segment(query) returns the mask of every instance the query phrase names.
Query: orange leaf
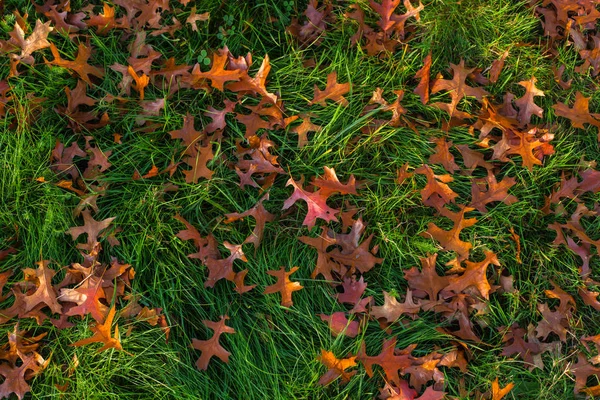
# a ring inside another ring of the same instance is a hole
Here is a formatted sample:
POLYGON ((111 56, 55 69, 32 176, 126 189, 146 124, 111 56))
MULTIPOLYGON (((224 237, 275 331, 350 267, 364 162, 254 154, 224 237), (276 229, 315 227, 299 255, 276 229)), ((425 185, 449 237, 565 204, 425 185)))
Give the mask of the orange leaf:
POLYGON ((119 337, 119 332, 118 325, 115 326, 114 337, 111 336, 111 328, 116 310, 114 305, 110 310, 104 324, 97 324, 90 329, 95 333, 91 338, 83 339, 71 344, 71 346, 77 347, 93 343, 101 343, 105 344, 98 350, 98 352, 112 348, 123 351, 119 337))

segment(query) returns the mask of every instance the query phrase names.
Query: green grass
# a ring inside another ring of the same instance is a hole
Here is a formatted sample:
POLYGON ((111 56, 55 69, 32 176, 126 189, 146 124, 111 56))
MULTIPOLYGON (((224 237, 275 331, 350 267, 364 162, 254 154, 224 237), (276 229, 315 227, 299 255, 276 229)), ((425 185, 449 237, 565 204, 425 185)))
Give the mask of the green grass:
MULTIPOLYGON (((492 295, 485 321, 491 327, 480 329, 484 344, 469 344, 473 355, 466 374, 446 369, 447 394, 465 399, 488 390, 494 378, 517 385, 507 399, 573 399, 573 379, 566 373, 580 336, 600 334, 600 320, 592 308, 579 303, 579 321, 561 354, 543 354, 546 369, 529 371, 520 360, 501 357, 501 335, 494 327, 535 324, 541 319, 535 303, 549 301, 544 294, 552 279, 572 295, 582 283, 576 268, 580 259, 562 247, 550 246, 555 234, 546 227, 554 219, 539 210, 563 172, 576 171, 582 157, 589 161, 600 159, 595 129, 574 130, 565 119, 556 117, 550 107, 558 101, 570 104, 577 89, 591 97, 592 113, 599 110, 600 98, 593 77, 572 72, 580 60, 573 47, 561 46, 556 61, 543 54, 541 23, 524 1, 435 0, 427 2, 409 42, 388 57, 368 57, 362 49, 349 47, 356 25, 343 17, 344 7, 335 6, 336 22, 330 26, 322 44, 300 49, 284 27, 305 10, 305 2, 297 2, 290 12, 278 0, 259 0, 255 2, 201 1, 197 12, 211 11, 210 23, 199 22, 199 33, 185 26, 174 37, 148 35, 147 42, 166 58, 175 57, 177 64, 193 64, 201 50, 212 51, 226 44, 234 55, 253 54, 253 74, 267 53, 271 60, 268 90, 279 94, 289 115, 310 111, 323 131, 311 134, 308 146, 298 150, 296 136, 285 130, 269 132, 283 169, 295 179, 323 174, 323 166, 334 167, 342 182, 352 174, 367 183, 357 196, 335 197, 330 204, 341 206, 345 199, 358 208, 385 262, 366 274, 367 293, 382 305, 382 290, 406 293, 403 271, 419 264, 419 258, 439 250, 434 241, 420 236, 430 221, 447 228, 449 222, 422 205, 419 191, 425 184, 424 176, 415 176, 402 185, 395 184, 396 171, 407 161, 414 168, 427 161, 435 146, 428 139, 442 135, 439 123, 420 129, 419 135, 406 128, 383 127, 368 137, 359 131, 371 118, 361 114, 375 87, 381 87, 387 100, 397 88, 407 91, 402 103, 412 118, 441 123, 447 115, 422 104, 413 92, 415 74, 429 50, 433 53, 432 77, 441 72, 448 78, 448 66, 464 57, 466 66, 486 68, 507 49, 510 53, 498 82, 485 88, 499 100, 506 90, 522 96, 518 82, 535 76, 546 97, 535 99, 544 109, 544 118, 533 122, 547 125, 555 135, 555 153, 530 172, 517 162, 504 164, 501 175, 514 176, 518 183, 511 191, 519 200, 518 204, 494 206, 461 236, 473 244, 473 259, 480 259, 485 249, 491 249, 514 278, 518 295, 492 295), (315 84, 323 89, 328 72, 337 71, 339 82, 353 82, 348 105, 308 106, 315 84), (566 64, 565 76, 575 79, 567 92, 554 83, 551 67, 557 61, 566 64), (521 264, 517 263, 510 227, 521 237, 521 264), (223 40, 217 36, 220 26, 235 30, 223 40), (302 62, 313 57, 317 68, 304 68, 302 62), (234 16, 230 25, 225 16, 234 16)), ((200 115, 211 105, 220 109, 226 93, 183 90, 168 99, 161 115, 148 119, 157 127, 146 133, 135 122, 137 113, 133 104, 99 102, 96 110, 110 112, 111 125, 91 132, 102 151, 112 151, 111 166, 102 179, 110 187, 98 201, 97 219, 116 217, 121 245, 104 251, 136 268, 133 291, 140 294, 144 305, 163 308, 172 329, 168 344, 159 330, 141 322, 119 321, 124 348, 134 356, 112 351, 97 353, 93 345, 74 349, 68 344, 90 335, 87 319, 70 329, 59 331, 48 323, 39 328, 32 319, 19 322, 22 328, 49 332, 41 353, 52 360, 47 370, 31 382, 33 398, 213 398, 284 399, 299 398, 374 399, 385 382, 379 372, 369 379, 362 366, 348 385, 316 386, 325 369, 316 359, 322 348, 333 351, 340 357, 356 353, 364 340, 369 354, 378 352, 386 335, 373 320, 357 339, 333 338, 317 314, 344 310, 334 299, 334 289, 322 279, 310 280, 316 257, 315 251, 296 239, 310 233, 301 224, 306 208, 302 205, 281 213, 283 202, 291 193, 284 176, 278 177, 265 207, 278 217, 267 226, 261 247, 244 246, 249 262, 236 264, 238 269, 249 268, 247 282, 258 286, 243 296, 236 295, 229 282, 219 282, 214 289, 203 288, 207 268, 185 256, 195 251, 192 245, 174 237, 184 226, 172 218, 179 213, 205 234, 212 233, 219 242, 241 243, 253 229, 253 219, 224 225, 223 214, 248 210, 261 197, 256 189, 239 190, 236 172, 218 159, 209 165, 216 171, 212 180, 187 185, 181 172, 133 182, 133 171, 147 172, 153 164, 161 169, 180 157, 181 146, 167 132, 180 128, 186 111, 195 116, 197 130, 209 121, 200 115), (206 339, 211 333, 201 322, 226 314, 236 334, 222 336, 221 342, 232 354, 229 365, 213 359, 207 371, 198 371, 193 364, 200 353, 188 347, 192 338, 206 339), (261 295, 265 287, 275 282, 265 271, 298 265, 300 269, 294 276, 305 288, 294 294, 294 307, 282 309, 277 295, 261 295), (160 193, 167 181, 180 186, 177 193, 160 193), (80 364, 69 378, 65 374, 77 355, 80 364), (122 144, 113 143, 113 132, 123 134, 122 144), (54 387, 69 381, 66 395, 54 387), (131 324, 132 335, 124 336, 131 324)), ((9 79, 15 103, 23 107, 17 118, 0 118, 0 243, 18 234, 19 252, 0 263, 2 270, 15 270, 11 283, 23 278, 19 270, 45 258, 57 268, 80 260, 66 229, 82 224, 72 213, 79 197, 52 184, 60 180, 49 168, 50 154, 57 139, 67 144, 81 139, 53 109, 66 104, 65 87, 74 88, 76 81, 65 69, 45 66, 39 53, 35 67, 22 66, 23 75, 9 79), (46 98, 35 122, 27 122, 28 94, 46 98)), ((391 328, 400 349, 416 342, 421 356, 436 348, 449 349, 451 337, 437 331, 441 319, 426 312, 418 320, 391 328)), ((118 30, 101 37, 90 29, 94 65, 126 64, 128 39, 118 30)), ((29 24, 35 21, 33 5, 25 1, 6 1, 1 36, 5 40, 14 23, 11 11, 29 12, 29 24)), ((228 115, 226 137, 218 152, 231 161, 236 138, 243 138, 244 127, 228 115)), ((108 70, 105 79, 87 92, 93 99, 119 93, 120 74, 108 70)), ((78 45, 56 34, 50 38, 64 57, 72 59, 78 45)), ((470 195, 471 177, 455 174, 452 187, 465 201, 470 195)), ((454 144, 475 144, 475 139, 462 126, 448 133, 454 144)), ((600 237, 600 220, 590 219, 586 230, 593 239, 600 237)), ((147 100, 166 97, 158 88, 147 87, 147 100)), ((464 100, 459 108, 474 111, 480 106, 473 100, 464 100)), ((8 76, 8 58, 0 60, 0 77, 8 76)), ((176 17, 184 21, 190 8, 179 7, 176 17)), ((439 262, 448 262, 453 255, 440 251, 439 262)), ((597 256, 592 261, 593 276, 600 266, 597 256)), ((431 101, 445 101, 447 95, 435 94, 431 101)), ((2 332, 12 331, 13 321, 2 326, 2 332)), ((438 174, 446 173, 441 166, 432 166, 438 174)), ((588 206, 600 197, 589 197, 588 206)), ((39 52, 50 58, 48 49, 39 52)))

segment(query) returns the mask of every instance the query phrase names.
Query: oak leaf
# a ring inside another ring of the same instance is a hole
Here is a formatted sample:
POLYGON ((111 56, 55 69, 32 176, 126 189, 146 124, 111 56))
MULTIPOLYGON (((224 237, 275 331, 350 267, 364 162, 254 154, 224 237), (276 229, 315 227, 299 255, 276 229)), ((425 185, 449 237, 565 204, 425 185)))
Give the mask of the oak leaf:
POLYGON ((427 104, 429 101, 429 96, 430 90, 429 86, 430 82, 430 72, 432 61, 432 53, 430 52, 424 59, 422 68, 415 74, 414 78, 420 80, 414 91, 415 94, 419 95, 422 104, 427 104))
POLYGON ((435 175, 432 169, 427 165, 425 164, 416 169, 414 173, 426 175, 427 180, 427 184, 421 191, 421 196, 423 203, 428 206, 436 208, 439 212, 443 208, 445 204, 454 203, 456 198, 459 196, 446 184, 453 181, 453 179, 449 174, 441 175, 435 175))
POLYGON ((325 90, 321 91, 316 84, 314 87, 314 98, 309 102, 309 106, 316 103, 326 107, 326 100, 332 100, 344 106, 346 106, 350 103, 342 96, 350 91, 351 86, 350 82, 342 84, 337 83, 337 73, 335 71, 327 75, 327 81, 325 90))
POLYGON ((53 313, 58 313, 59 315, 62 311, 62 306, 58 303, 55 289, 53 287, 51 281, 56 272, 48 267, 50 262, 46 260, 44 260, 37 262, 38 266, 38 269, 25 268, 23 271, 25 276, 25 280, 34 283, 37 289, 31 294, 24 296, 23 301, 23 312, 26 313, 31 311, 36 307, 42 304, 49 307, 53 313))
POLYGON ((116 311, 115 306, 113 305, 107 315, 104 323, 102 324, 98 323, 90 329, 95 333, 92 337, 80 340, 70 345, 76 347, 98 342, 99 343, 104 343, 102 347, 98 349, 98 352, 112 348, 123 351, 123 349, 120 341, 118 325, 115 325, 114 336, 111 334, 112 326, 116 311))
POLYGON ((277 282, 274 284, 266 287, 263 294, 270 294, 280 292, 282 297, 281 304, 284 307, 290 307, 293 305, 292 294, 295 291, 301 290, 303 287, 300 283, 291 281, 288 277, 300 268, 296 266, 291 268, 289 272, 286 272, 285 267, 282 266, 280 270, 271 270, 266 273, 277 278, 277 282))
POLYGON ((451 63, 450 65, 453 71, 453 76, 452 80, 438 79, 434 80, 431 90, 432 95, 443 90, 448 91, 451 97, 451 101, 449 104, 443 103, 434 103, 433 106, 445 105, 451 117, 455 114, 459 101, 466 96, 474 97, 480 101, 482 101, 484 96, 488 95, 488 92, 481 88, 475 88, 467 85, 466 80, 467 76, 475 70, 475 68, 465 68, 464 59, 457 65, 451 63))
POLYGON ((498 183, 494 174, 488 169, 488 174, 481 186, 476 180, 472 185, 471 190, 472 194, 472 198, 470 206, 484 214, 487 212, 486 205, 492 202, 500 201, 507 205, 511 205, 518 201, 516 197, 508 193, 508 190, 516 183, 516 179, 512 177, 504 177, 502 181, 498 183), (488 191, 482 191, 487 187, 488 191))
POLYGON ((73 289, 65 288, 61 288, 60 300, 63 302, 71 302, 77 305, 68 309, 64 314, 70 316, 85 316, 89 314, 99 323, 103 323, 110 309, 101 300, 106 301, 106 296, 102 285, 104 280, 95 276, 90 276, 81 285, 73 289))
POLYGON ((569 372, 575 376, 575 393, 579 393, 584 392, 588 389, 587 384, 588 379, 592 376, 600 376, 600 368, 594 366, 589 363, 584 354, 580 352, 577 355, 577 363, 573 365, 569 368, 569 372))
POLYGON ((500 400, 504 398, 509 392, 511 392, 514 387, 514 383, 508 383, 504 388, 500 388, 499 384, 499 380, 497 376, 496 378, 492 383, 492 399, 490 400, 500 400))
POLYGON ((210 13, 208 12, 203 13, 199 14, 196 13, 196 6, 193 6, 190 12, 190 14, 187 18, 185 23, 190 24, 192 27, 192 31, 198 32, 198 28, 197 23, 199 21, 201 22, 209 20, 210 16, 210 13))
POLYGON ((465 218, 465 213, 472 211, 474 208, 463 206, 465 205, 460 205, 460 212, 454 213, 446 208, 440 209, 440 214, 452 220, 454 224, 453 228, 448 231, 440 229, 438 226, 433 223, 429 223, 427 231, 422 233, 421 236, 425 237, 429 236, 438 241, 444 250, 450 251, 454 251, 457 253, 459 261, 467 259, 469 255, 469 252, 472 247, 471 243, 462 241, 460 238, 460 232, 464 229, 474 225, 478 220, 475 218, 465 218))
POLYGON ((529 364, 531 367, 535 367, 534 357, 542 351, 539 343, 531 340, 525 340, 525 335, 527 332, 516 324, 513 324, 508 330, 507 334, 501 339, 504 344, 503 350, 501 353, 502 356, 508 356, 517 355, 521 357, 525 363, 529 364))
POLYGON ((50 42, 47 41, 48 34, 54 30, 54 28, 50 26, 50 22, 43 23, 38 19, 32 32, 26 40, 25 37, 25 33, 22 27, 16 22, 13 30, 10 34, 11 37, 5 46, 0 45, 2 47, 7 47, 2 51, 12 51, 11 47, 21 50, 21 53, 12 57, 13 60, 32 64, 34 60, 32 56, 34 52, 51 46, 50 42))
POLYGON ((226 315, 221 317, 219 321, 215 322, 207 320, 202 320, 203 324, 214 331, 213 336, 207 340, 192 339, 191 347, 202 352, 201 356, 196 363, 197 368, 201 370, 206 370, 212 357, 216 356, 224 362, 228 364, 230 353, 218 343, 222 333, 234 334, 236 332, 232 327, 226 326, 226 321, 230 318, 226 315))
POLYGON ((208 79, 211 81, 211 86, 223 92, 225 82, 232 81, 239 81, 243 73, 238 69, 234 70, 228 70, 224 68, 228 60, 227 52, 223 49, 218 53, 214 53, 211 69, 206 72, 201 72, 199 64, 196 64, 193 69, 191 75, 193 80, 208 79))
POLYGON ((101 221, 97 221, 93 219, 89 210, 84 210, 82 214, 84 221, 84 225, 82 226, 70 228, 67 232, 71 235, 74 242, 81 234, 87 234, 87 240, 85 244, 81 243, 77 244, 77 248, 83 250, 90 252, 92 251, 96 242, 98 242, 98 236, 107 229, 115 218, 115 217, 105 219, 101 221))
POLYGON ((432 140, 436 145, 435 151, 436 152, 429 157, 429 163, 438 164, 442 165, 448 172, 453 173, 461 168, 454 162, 454 157, 449 150, 452 145, 452 141, 448 141, 444 138, 436 138, 432 140))
POLYGON ((420 303, 414 301, 410 288, 408 287, 404 303, 400 303, 386 291, 383 292, 384 298, 384 304, 381 306, 373 306, 371 309, 371 315, 380 320, 384 320, 388 325, 396 321, 403 315, 407 315, 413 319, 416 319, 417 315, 420 310, 420 303))
POLYGON ((354 305, 350 313, 355 313, 366 312, 366 307, 372 299, 371 295, 363 299, 362 296, 367 286, 362 275, 357 282, 355 275, 351 277, 345 277, 342 284, 343 292, 337 294, 337 300, 341 303, 354 305))
POLYGON ((334 312, 332 315, 320 314, 317 315, 324 321, 328 323, 331 332, 334 337, 341 335, 347 336, 353 338, 357 336, 360 332, 360 325, 358 321, 356 320, 349 321, 345 314, 346 313, 339 311, 341 312, 334 312))
POLYGON ((500 57, 492 62, 489 73, 489 82, 493 84, 497 82, 500 74, 502 70, 504 67, 505 61, 509 54, 509 50, 506 50, 500 57))
POLYGON ((318 384, 321 385, 327 385, 340 377, 344 383, 349 382, 351 377, 355 375, 358 371, 346 371, 346 369, 351 368, 357 365, 355 361, 356 356, 340 359, 336 358, 333 352, 321 349, 321 355, 317 357, 317 360, 323 363, 328 369, 326 373, 320 377, 318 384))
POLYGON ((264 231, 265 224, 274 220, 275 215, 268 212, 264 207, 263 202, 269 199, 269 195, 268 193, 262 197, 254 207, 242 213, 234 213, 226 214, 225 217, 224 223, 228 224, 238 220, 242 220, 251 215, 255 220, 255 227, 251 235, 247 237, 244 243, 252 243, 257 250, 262 240, 264 231))
POLYGON ((404 277, 407 281, 410 288, 414 291, 418 291, 414 295, 422 299, 427 295, 430 301, 434 303, 438 300, 438 295, 449 283, 449 276, 439 276, 436 271, 436 267, 437 253, 420 259, 422 267, 420 272, 416 266, 404 272, 404 277))
POLYGON ((111 7, 108 3, 104 3, 102 13, 97 15, 91 15, 89 19, 86 21, 88 28, 93 26, 97 27, 97 33, 102 35, 113 29, 126 29, 130 28, 129 21, 124 17, 122 17, 117 20, 115 17, 115 11, 114 7, 111 7))
POLYGON ((138 92, 140 97, 140 101, 144 100, 144 90, 148 85, 151 79, 144 72, 140 77, 136 72, 132 66, 128 66, 127 70, 130 75, 134 80, 134 84, 133 88, 138 92))
POLYGON ((497 258, 496 254, 491 251, 485 251, 485 259, 479 262, 464 261, 467 266, 464 272, 460 275, 453 275, 449 277, 449 284, 443 290, 458 293, 465 291, 468 287, 476 287, 479 293, 484 299, 489 300, 489 295, 491 287, 487 279, 487 269, 490 264, 500 266, 500 263, 497 258))
POLYGON ((339 210, 331 208, 326 204, 327 198, 320 190, 313 192, 306 191, 302 188, 304 179, 303 178, 297 183, 291 176, 286 185, 294 187, 294 191, 290 197, 286 199, 283 205, 283 210, 286 210, 299 200, 307 202, 308 210, 302 225, 306 225, 310 230, 314 227, 317 217, 327 222, 332 221, 337 221, 336 215, 339 210))
POLYGON ((534 103, 534 97, 544 96, 544 92, 538 89, 535 85, 537 83, 537 79, 532 76, 531 80, 519 82, 519 85, 523 86, 526 90, 525 94, 519 99, 515 100, 515 104, 519 109, 517 118, 521 125, 526 125, 530 123, 532 114, 541 118, 543 113, 543 109, 534 103))
POLYGON ((397 339, 394 337, 388 340, 384 340, 381 353, 376 356, 367 356, 365 342, 363 341, 356 358, 363 364, 369 377, 373 377, 373 371, 372 366, 376 364, 382 367, 386 376, 386 380, 392 383, 400 384, 401 380, 399 373, 404 374, 404 370, 412 365, 410 354, 417 345, 412 345, 405 349, 401 350, 396 354, 395 349, 397 339))
POLYGON ((568 119, 571 121, 571 125, 575 128, 585 129, 584 124, 590 124, 600 129, 600 114, 592 114, 589 110, 589 98, 584 97, 579 90, 576 94, 575 101, 572 109, 563 103, 558 102, 552 106, 557 116, 563 117, 568 119))
POLYGON ((101 79, 104 75, 104 71, 100 68, 89 65, 87 62, 91 55, 91 47, 80 43, 78 47, 78 54, 74 61, 65 60, 61 58, 57 48, 54 44, 50 44, 50 48, 55 60, 49 61, 44 58, 46 64, 59 66, 65 68, 70 69, 78 74, 80 78, 88 84, 92 85, 90 74, 101 79))
POLYGON ((311 122, 309 115, 303 114, 305 115, 301 115, 302 123, 292 128, 290 131, 298 135, 298 147, 301 148, 308 144, 308 135, 307 137, 308 132, 320 132, 323 128, 311 122))
POLYGON ((187 155, 183 160, 192 169, 183 171, 187 183, 197 183, 200 178, 203 178, 209 180, 213 177, 214 171, 208 168, 207 163, 213 159, 214 155, 211 143, 206 146, 192 146, 191 154, 187 155))

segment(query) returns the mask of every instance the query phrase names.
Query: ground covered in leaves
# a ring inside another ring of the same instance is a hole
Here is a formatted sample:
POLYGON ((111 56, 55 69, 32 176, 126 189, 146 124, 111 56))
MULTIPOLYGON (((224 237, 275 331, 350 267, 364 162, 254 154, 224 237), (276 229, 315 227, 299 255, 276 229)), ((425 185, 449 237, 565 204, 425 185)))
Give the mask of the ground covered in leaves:
POLYGON ((271 398, 492 399, 563 399, 600 397, 600 194, 600 97, 597 93, 600 70, 600 4, 594 0, 432 0, 422 4, 414 0, 259 0, 255 1, 81 0, 0 1, 0 301, 0 321, 4 338, 0 350, 0 396, 46 398, 271 398))

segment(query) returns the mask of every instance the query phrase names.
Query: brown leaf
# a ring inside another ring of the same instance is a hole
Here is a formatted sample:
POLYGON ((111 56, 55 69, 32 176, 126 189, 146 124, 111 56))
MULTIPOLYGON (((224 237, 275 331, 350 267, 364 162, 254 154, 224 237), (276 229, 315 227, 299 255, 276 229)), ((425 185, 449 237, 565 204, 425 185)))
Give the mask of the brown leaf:
POLYGON ((193 31, 198 32, 198 28, 197 23, 199 21, 205 21, 209 20, 210 16, 210 12, 206 12, 201 14, 197 14, 196 11, 196 6, 193 6, 190 12, 190 14, 186 20, 186 23, 191 25, 193 31))
POLYGON ((115 217, 105 219, 101 221, 97 221, 93 219, 89 210, 84 210, 82 213, 84 221, 84 225, 79 227, 72 227, 65 233, 69 233, 74 241, 82 234, 87 234, 87 240, 85 244, 81 243, 77 244, 77 248, 83 250, 90 252, 92 251, 96 242, 98 242, 98 236, 107 228, 108 228, 115 217))
POLYGON ((239 69, 231 70, 226 70, 225 65, 228 60, 227 52, 222 49, 219 52, 214 54, 211 69, 206 72, 201 72, 199 64, 196 64, 193 69, 191 75, 193 80, 196 81, 202 79, 207 79, 211 80, 211 86, 220 91, 224 91, 224 83, 228 81, 239 81, 243 73, 239 69))
POLYGON ((306 115, 301 115, 302 120, 301 124, 294 127, 289 131, 298 135, 298 147, 301 148, 305 146, 308 142, 308 138, 307 133, 310 132, 320 132, 323 127, 313 124, 310 119, 310 116, 305 114, 306 115))
POLYGON ((30 64, 34 62, 32 55, 34 52, 51 46, 50 42, 47 41, 48 34, 55 29, 50 26, 50 22, 43 23, 38 19, 31 35, 25 40, 25 33, 22 27, 17 23, 15 23, 14 29, 10 34, 11 38, 8 42, 9 48, 13 46, 16 48, 22 50, 17 60, 30 64))
POLYGON ((544 92, 540 90, 535 86, 537 79, 532 76, 531 80, 519 82, 519 85, 523 86, 526 90, 525 94, 519 99, 515 100, 515 104, 519 109, 517 119, 523 126, 529 124, 531 120, 531 116, 535 115, 542 118, 543 109, 534 103, 534 97, 540 96, 544 96, 544 92))
POLYGON ((569 108, 566 104, 558 102, 558 103, 552 106, 556 115, 570 120, 571 124, 574 128, 585 129, 584 123, 590 124, 600 129, 600 114, 592 114, 589 110, 589 102, 590 98, 586 98, 577 90, 575 101, 573 108, 569 108))
POLYGON ((236 330, 224 324, 230 318, 226 315, 221 317, 220 321, 215 322, 207 320, 202 320, 203 324, 214 331, 213 336, 207 340, 192 339, 191 347, 202 352, 201 356, 196 363, 197 368, 201 370, 206 370, 211 359, 214 355, 226 363, 229 363, 230 352, 229 352, 218 343, 222 333, 234 334, 236 330))
POLYGON ((493 84, 496 83, 503 68, 505 63, 505 61, 509 54, 510 53, 507 49, 498 60, 493 61, 492 65, 489 72, 489 82, 493 84))
POLYGON ((357 365, 355 361, 356 356, 343 359, 337 359, 332 351, 321 350, 321 355, 317 357, 317 360, 324 364, 328 369, 326 373, 319 379, 318 385, 325 386, 341 377, 342 381, 345 383, 349 382, 351 377, 355 375, 358 371, 346 371, 346 369, 351 368, 357 365))
POLYGON ((100 68, 89 65, 87 62, 91 55, 91 46, 86 47, 83 43, 80 43, 78 47, 78 53, 76 59, 72 61, 62 59, 55 45, 50 43, 51 52, 55 60, 49 61, 44 58, 45 64, 54 65, 69 69, 78 74, 80 78, 88 84, 92 85, 90 78, 90 74, 101 79, 104 75, 104 71, 100 68))
POLYGON ((401 168, 397 169, 397 176, 395 182, 400 185, 404 183, 407 179, 413 176, 413 174, 414 173, 408 172, 409 165, 407 161, 401 168))
POLYGON ((59 315, 62 311, 62 306, 58 303, 55 289, 53 287, 51 281, 56 272, 54 270, 47 268, 50 262, 46 260, 37 262, 38 267, 37 269, 25 268, 23 271, 25 275, 25 280, 35 283, 36 289, 32 294, 24 296, 23 301, 23 312, 26 313, 32 310, 39 305, 42 304, 49 307, 53 313, 58 313, 59 315))
POLYGON ((449 175, 435 175, 432 169, 427 165, 425 164, 415 170, 415 174, 424 174, 427 178, 427 184, 421 191, 421 196, 423 203, 428 206, 433 207, 440 211, 445 204, 454 203, 458 195, 446 184, 453 181, 453 178, 449 175))
POLYGON ((292 282, 289 278, 290 275, 297 271, 300 267, 292 267, 289 272, 285 272, 285 267, 282 266, 280 270, 271 270, 266 273, 277 278, 277 282, 274 284, 266 287, 263 294, 270 294, 280 292, 282 297, 281 304, 284 307, 291 307, 293 304, 292 297, 292 293, 303 288, 298 282, 292 282))
POLYGON ((331 315, 319 314, 318 315, 322 320, 328 323, 330 329, 333 336, 336 337, 339 335, 343 335, 352 338, 356 337, 360 332, 360 326, 358 320, 349 321, 346 316, 345 313, 340 311, 341 312, 335 312, 331 315))
POLYGON ((436 271, 436 267, 437 253, 421 259, 420 260, 422 267, 420 272, 416 266, 404 272, 404 276, 408 283, 410 289, 417 292, 415 295, 422 293, 418 298, 424 298, 426 294, 429 298, 430 302, 436 302, 438 299, 438 294, 449 284, 450 276, 439 276, 436 271))
POLYGON ((333 209, 326 205, 327 196, 320 191, 314 192, 309 192, 302 189, 303 178, 298 185, 291 177, 287 182, 286 186, 292 185, 295 189, 292 195, 285 202, 283 208, 284 210, 288 208, 298 200, 304 200, 308 206, 308 212, 303 223, 305 225, 310 229, 314 226, 316 218, 320 218, 326 221, 338 221, 334 214, 337 214, 339 210, 333 209))
POLYGON ((326 107, 326 100, 332 100, 344 106, 346 106, 350 103, 342 96, 350 91, 351 86, 350 82, 342 84, 337 83, 337 73, 335 71, 327 75, 327 81, 325 90, 321 91, 316 84, 314 87, 314 98, 309 102, 309 106, 316 103, 326 107))
POLYGON ((372 378, 373 374, 372 366, 376 364, 382 367, 386 377, 386 380, 392 383, 400 384, 399 372, 403 374, 405 369, 411 366, 410 354, 417 345, 412 345, 396 354, 395 349, 397 339, 394 337, 384 341, 381 353, 376 356, 368 356, 366 353, 366 348, 364 340, 356 357, 364 366, 368 376, 372 378))
POLYGON ((384 296, 384 302, 383 306, 373 306, 371 309, 371 313, 375 318, 380 320, 383 319, 388 325, 396 321, 403 315, 407 315, 413 319, 416 319, 417 315, 420 310, 420 302, 414 302, 410 288, 408 287, 404 303, 399 303, 395 298, 385 291, 383 292, 384 296))
POLYGON ((432 53, 430 52, 425 58, 423 62, 423 67, 415 74, 414 78, 420 80, 414 91, 415 94, 419 95, 422 104, 427 104, 429 101, 429 96, 430 72, 432 61, 432 53))
POLYGON ((182 160, 192 168, 189 170, 184 170, 183 172, 186 178, 186 183, 197 183, 200 178, 211 179, 214 172, 207 167, 207 163, 214 158, 212 147, 212 143, 206 146, 194 146, 192 153, 182 160))
POLYGON ((256 221, 255 227, 251 235, 247 237, 244 243, 252 243, 257 250, 262 240, 265 224, 274 220, 275 216, 267 211, 263 206, 263 202, 269 199, 269 193, 262 197, 254 207, 242 213, 234 213, 226 214, 225 217, 224 223, 228 224, 238 220, 242 220, 251 215, 256 221))
POLYGON ((446 106, 447 110, 451 117, 455 114, 456 108, 460 100, 465 97, 468 96, 474 97, 480 101, 482 101, 484 96, 486 96, 490 93, 481 88, 476 88, 468 86, 465 81, 468 75, 474 71, 474 68, 469 69, 465 67, 464 60, 461 60, 460 65, 450 64, 453 71, 453 80, 438 79, 434 80, 431 90, 432 95, 433 94, 443 90, 449 93, 452 100, 449 104, 443 103, 436 103, 432 106, 439 106, 443 104, 446 106))
POLYGON ((455 251, 458 255, 459 261, 467 259, 469 255, 469 252, 472 247, 471 243, 462 241, 460 238, 460 233, 463 229, 474 225, 478 220, 474 218, 465 219, 464 214, 475 209, 473 208, 460 205, 460 210, 457 214, 443 207, 440 212, 441 215, 452 220, 454 224, 453 228, 447 231, 441 229, 433 223, 429 223, 427 231, 422 233, 421 236, 426 237, 431 237, 440 243, 444 250, 449 251, 455 251))
POLYGON ((594 376, 600 376, 600 368, 594 366, 590 364, 587 360, 585 355, 581 352, 577 354, 577 363, 571 366, 568 371, 575 376, 575 393, 585 392, 587 388, 587 382, 589 377, 594 376))
POLYGON ((127 70, 129 74, 133 79, 135 83, 133 87, 139 94, 140 100, 144 100, 144 90, 148 85, 151 79, 144 73, 140 76, 138 75, 132 66, 128 66, 127 70))
POLYGON ((115 325, 114 338, 111 334, 113 320, 116 312, 115 305, 110 310, 103 324, 98 323, 90 329, 95 333, 91 338, 83 339, 71 344, 71 345, 76 347, 98 342, 99 343, 104 343, 102 347, 98 349, 98 352, 112 348, 123 351, 119 336, 119 332, 118 325, 115 325))
POLYGON ((495 253, 491 251, 486 251, 485 254, 486 258, 480 262, 464 261, 467 266, 464 272, 460 275, 453 275, 449 277, 449 284, 442 290, 457 293, 463 292, 470 287, 475 287, 484 299, 489 300, 489 295, 491 287, 487 279, 487 269, 490 264, 500 266, 500 263, 497 258, 495 253))
POLYGON ((508 190, 516 184, 516 179, 512 177, 504 177, 502 181, 498 183, 494 174, 488 169, 488 174, 481 186, 476 180, 472 185, 471 189, 472 193, 472 198, 470 206, 478 210, 483 214, 487 213, 486 205, 493 202, 500 201, 507 205, 511 205, 518 201, 516 197, 508 193, 508 190), (483 190, 487 187, 487 191, 483 190))
POLYGON ((446 141, 446 139, 442 137, 443 138, 435 138, 431 140, 436 144, 435 153, 429 157, 429 163, 437 164, 441 164, 448 172, 453 173, 461 168, 454 162, 454 157, 449 151, 449 149, 452 145, 452 141, 446 141))

